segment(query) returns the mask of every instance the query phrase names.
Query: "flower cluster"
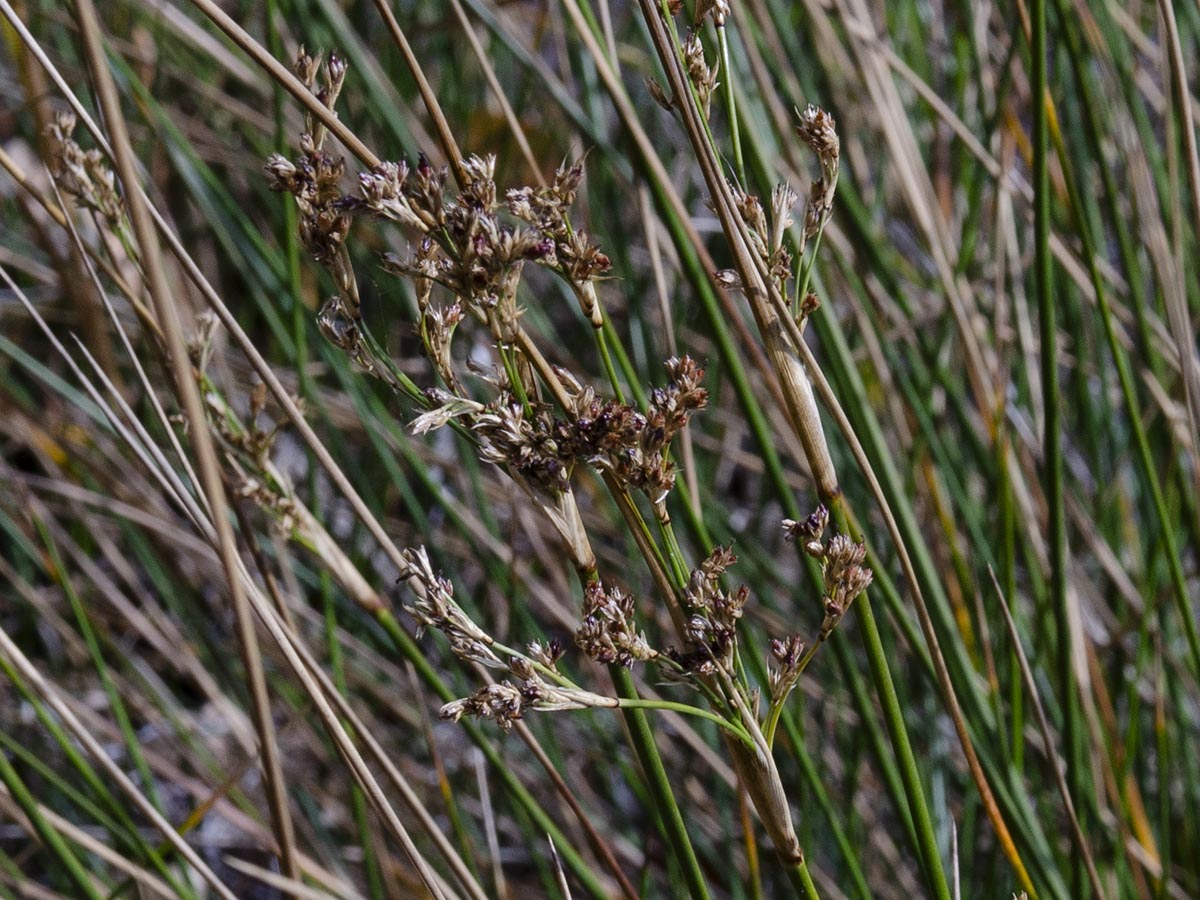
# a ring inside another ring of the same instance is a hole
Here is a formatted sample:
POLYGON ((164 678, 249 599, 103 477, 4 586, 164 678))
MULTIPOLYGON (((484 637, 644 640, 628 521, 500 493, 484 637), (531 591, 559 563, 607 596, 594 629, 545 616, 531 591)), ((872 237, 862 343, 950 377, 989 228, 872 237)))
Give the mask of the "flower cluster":
POLYGON ((385 162, 359 176, 359 196, 343 199, 344 209, 378 215, 412 229, 422 236, 408 259, 392 253, 384 257, 385 270, 413 278, 420 296, 427 297, 429 288, 435 283, 482 309, 499 311, 494 322, 500 340, 512 340, 512 327, 519 315, 514 300, 524 262, 532 261, 562 274, 574 287, 593 280, 610 269, 610 259, 591 243, 584 232, 571 228, 567 215, 583 176, 581 163, 560 167, 551 185, 539 189, 525 187, 508 191, 500 204, 495 179, 495 156, 465 158, 462 164, 465 180, 456 196, 450 197, 447 190, 448 169, 432 167, 423 156, 412 169, 404 162, 385 162), (504 219, 505 212, 523 224, 512 225, 504 219))
POLYGON ((552 497, 569 490, 570 469, 574 461, 572 453, 559 439, 564 430, 562 421, 553 416, 547 404, 530 402, 529 409, 506 390, 483 411, 473 417, 472 427, 480 442, 480 459, 504 467, 521 478, 537 492, 552 497))
POLYGON ((403 575, 412 587, 415 599, 406 608, 417 622, 418 637, 425 628, 432 628, 444 634, 456 656, 492 667, 503 667, 504 663, 492 649, 493 639, 468 616, 455 600, 453 586, 449 580, 433 572, 426 550, 422 547, 415 550, 409 549, 403 555, 410 569, 403 575))
MULTIPOLYGON (((300 216, 299 230, 301 243, 317 262, 327 266, 334 263, 349 231, 350 218, 342 202, 341 181, 345 172, 344 159, 324 151, 325 129, 310 114, 306 118, 306 129, 300 140, 300 155, 294 162, 278 154, 271 154, 265 167, 272 190, 290 193, 295 197, 300 216)), ((317 85, 317 76, 322 67, 320 58, 308 54, 302 47, 293 68, 296 75, 324 106, 332 110, 345 80, 347 69, 345 61, 336 54, 331 54, 324 67, 324 83, 317 85)))
MULTIPOLYGON (((556 501, 568 492, 572 466, 582 460, 613 473, 621 484, 644 492, 660 510, 675 480, 675 468, 669 457, 669 444, 693 412, 705 407, 708 393, 698 385, 704 370, 688 357, 668 361, 672 384, 654 391, 645 413, 581 387, 567 373, 558 373, 574 400, 561 419, 538 397, 524 352, 517 294, 524 264, 531 261, 560 274, 570 285, 595 327, 604 323, 593 283, 610 268, 610 261, 568 218, 584 175, 581 162, 562 165, 548 186, 515 188, 498 200, 494 155, 462 160, 458 193, 448 192, 448 171, 420 157, 415 165, 386 161, 359 175, 357 195, 342 194, 343 163, 320 150, 325 132, 310 118, 298 161, 273 156, 266 167, 273 186, 297 197, 304 246, 333 273, 340 292, 323 306, 319 320, 324 335, 371 372, 388 379, 391 368, 366 341, 344 242, 352 215, 371 215, 394 221, 418 234, 408 254, 385 254, 383 269, 413 280, 419 304, 422 345, 449 396, 436 398, 437 407, 418 421, 423 430, 461 417, 479 440, 483 459, 503 466, 539 498, 556 501), (498 394, 489 402, 476 406, 456 374, 452 351, 453 334, 468 315, 488 324, 505 364, 505 376, 495 379, 498 394), (455 298, 446 306, 433 302, 431 296, 436 284, 455 298)), ((344 62, 332 56, 323 87, 314 88, 320 64, 303 52, 296 70, 323 103, 333 104, 345 75, 344 62)), ((561 532, 578 530, 568 522, 561 532)), ((589 558, 581 545, 578 559, 589 558)), ((573 519, 568 509, 560 517, 573 519)))
POLYGON ((62 189, 102 216, 110 226, 118 226, 124 218, 124 203, 116 188, 115 177, 98 148, 84 151, 73 137, 77 121, 73 111, 58 112, 48 130, 50 141, 54 149, 55 170, 53 174, 62 189))
MULTIPOLYGON (((546 711, 619 707, 620 701, 578 687, 557 668, 565 647, 556 639, 528 644, 524 653, 499 645, 455 603, 451 583, 433 572, 424 548, 404 552, 410 569, 405 575, 417 598, 406 608, 417 621, 419 631, 427 626, 443 633, 459 658, 507 671, 508 679, 487 685, 467 696, 448 703, 440 710, 441 717, 457 721, 466 716, 493 720, 507 732, 530 710, 546 711)), ((606 589, 595 579, 586 586, 583 622, 576 634, 576 642, 589 656, 603 663, 630 666, 636 660, 653 659, 657 654, 633 626, 634 600, 619 588, 606 589)))
POLYGON ((557 373, 571 395, 567 418, 554 416, 548 404, 530 400, 519 402, 508 389, 472 417, 471 426, 481 443, 481 458, 509 469, 542 494, 553 497, 568 489, 570 472, 581 461, 613 474, 619 484, 640 490, 659 508, 674 484, 676 469, 668 454, 671 443, 693 414, 707 406, 707 392, 701 385, 705 369, 687 356, 669 359, 666 365, 672 380, 667 386, 652 390, 645 414, 616 400, 602 400, 592 387, 580 385, 568 372, 557 373))
POLYGON ((832 115, 810 103, 799 115, 799 124, 796 129, 798 136, 817 155, 822 175, 812 183, 804 219, 804 235, 806 240, 820 233, 831 213, 840 162, 840 141, 832 115))
POLYGON ((658 656, 657 651, 650 647, 643 633, 637 631, 634 622, 635 606, 634 597, 616 587, 605 588, 598 579, 586 583, 582 621, 575 634, 575 642, 586 655, 597 662, 628 667, 636 660, 648 660, 658 656))
POLYGON ((547 679, 527 660, 516 658, 510 662, 510 670, 515 679, 487 685, 468 697, 452 701, 440 709, 441 718, 457 721, 465 716, 492 719, 505 731, 509 731, 522 718, 527 710, 552 711, 591 708, 615 708, 620 705, 618 700, 575 687, 557 684, 547 679))
POLYGON ((852 603, 873 581, 873 571, 864 565, 866 554, 865 545, 854 541, 847 535, 837 534, 827 542, 822 539, 830 517, 828 511, 822 504, 803 522, 787 519, 782 522, 787 539, 799 541, 807 554, 820 561, 825 589, 823 600, 825 613, 819 639, 824 640, 842 618, 852 603))
MULTIPOLYGON (((769 213, 760 200, 733 183, 730 188, 738 215, 745 227, 744 232, 750 243, 750 248, 763 262, 770 278, 782 294, 792 273, 793 259, 791 252, 784 243, 785 234, 794 222, 792 211, 798 199, 797 193, 784 182, 772 191, 769 213)), ((741 288, 740 276, 734 270, 723 270, 717 273, 718 280, 728 287, 741 288)))
POLYGON ((822 547, 821 540, 829 520, 829 510, 822 504, 802 522, 790 519, 784 519, 782 525, 786 539, 799 541, 803 549, 810 555, 820 556, 822 547))
POLYGON ((694 13, 694 20, 698 27, 707 17, 711 17, 715 26, 719 28, 724 26, 727 19, 731 13, 731 5, 729 0, 698 0, 694 13))
POLYGON ((495 156, 467 158, 462 165, 467 178, 456 197, 447 197, 447 169, 435 169, 422 157, 411 171, 405 163, 385 163, 360 177, 361 200, 353 207, 393 220, 424 235, 407 259, 397 254, 384 255, 384 270, 413 279, 420 297, 427 298, 432 284, 441 285, 462 300, 486 311, 496 311, 492 319, 497 338, 511 342, 517 318, 516 293, 524 263, 531 260, 549 264, 554 260, 554 243, 537 230, 503 222, 494 180, 495 156))
POLYGON ((550 185, 541 188, 525 187, 507 190, 505 197, 505 204, 510 213, 520 220, 530 224, 549 236, 560 237, 567 233, 567 216, 581 186, 584 172, 581 161, 559 166, 550 185))
POLYGON ((873 571, 864 565, 866 554, 865 544, 854 542, 848 535, 838 534, 830 540, 821 559, 822 571, 825 584, 825 614, 821 633, 828 633, 836 626, 852 603, 873 581, 873 571))
POLYGON ((694 87, 701 111, 706 119, 710 116, 711 101, 719 84, 717 77, 719 69, 719 61, 709 68, 704 56, 703 46, 697 32, 691 32, 681 46, 684 65, 690 81, 694 87))
POLYGON ((542 188, 525 187, 509 190, 505 197, 505 206, 511 215, 533 227, 542 238, 549 252, 540 263, 561 275, 571 287, 585 316, 598 328, 603 325, 603 315, 596 296, 594 282, 611 268, 611 259, 592 243, 585 231, 573 228, 568 215, 583 178, 583 165, 579 161, 558 167, 552 183, 542 188))
POLYGON ((733 658, 736 645, 736 627, 743 614, 749 595, 749 589, 743 585, 731 591, 723 590, 720 581, 725 571, 737 561, 729 547, 718 547, 692 573, 682 595, 683 603, 688 613, 685 630, 685 650, 671 650, 670 656, 685 672, 705 676, 721 673, 733 674, 733 658))
POLYGON ((325 152, 316 145, 311 135, 307 133, 301 139, 301 155, 293 162, 278 154, 272 154, 265 168, 270 178, 270 190, 290 193, 295 197, 299 214, 299 233, 302 246, 319 263, 328 264, 334 260, 348 233, 351 220, 342 203, 341 181, 345 172, 344 160, 325 152))
POLYGON ((668 386, 652 390, 645 415, 625 404, 599 400, 590 388, 580 388, 575 395, 573 405, 573 421, 564 437, 576 454, 599 468, 612 472, 619 483, 638 489, 660 510, 675 481, 676 467, 669 457, 669 448, 674 438, 686 425, 693 414, 707 406, 708 393, 701 385, 705 370, 691 357, 670 358, 665 364, 671 379, 668 386))
POLYGON ((772 706, 781 706, 796 684, 802 672, 806 646, 799 635, 793 634, 784 639, 772 639, 769 646, 773 662, 769 670, 769 678, 770 702, 772 706))

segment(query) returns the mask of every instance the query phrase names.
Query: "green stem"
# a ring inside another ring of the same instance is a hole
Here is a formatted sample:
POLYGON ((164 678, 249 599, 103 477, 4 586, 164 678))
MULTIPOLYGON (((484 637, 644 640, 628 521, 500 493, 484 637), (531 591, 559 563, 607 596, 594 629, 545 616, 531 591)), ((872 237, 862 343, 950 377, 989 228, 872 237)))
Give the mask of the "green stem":
MULTIPOLYGON (((1030 7, 1033 122, 1034 258, 1033 276, 1039 314, 1040 363, 1044 409, 1043 448, 1043 476, 1048 515, 1048 540, 1050 545, 1051 597, 1057 640, 1058 685, 1062 695, 1064 746, 1072 802, 1079 810, 1084 799, 1081 742, 1072 657, 1066 578, 1067 557, 1056 323, 1056 301, 1049 244, 1051 190, 1048 167, 1048 143, 1047 28, 1045 0, 1033 0, 1030 7)), ((1079 897, 1083 884, 1083 866, 1081 857, 1074 865, 1074 894, 1079 897)))
POLYGON ((671 565, 671 571, 677 589, 682 590, 687 583, 690 576, 689 568, 670 521, 658 519, 659 529, 665 545, 668 559, 671 565))
POLYGON ((864 593, 855 602, 859 626, 885 720, 897 759, 901 779, 909 805, 927 879, 938 900, 950 900, 951 896, 938 849, 933 825, 921 784, 919 772, 903 718, 902 711, 888 665, 886 654, 868 596, 864 593))
POLYGON ((4 753, 0 751, 0 780, 5 784, 13 798, 22 809, 40 840, 57 858, 65 872, 88 900, 103 900, 103 896, 95 888, 88 873, 59 832, 42 814, 36 800, 4 753))
POLYGON ((808 867, 806 858, 802 860, 794 866, 788 866, 787 871, 788 879, 794 890, 797 897, 818 900, 819 894, 808 867))
MULTIPOLYGON (((856 616, 884 717, 899 767, 899 772, 912 817, 918 846, 926 876, 934 895, 940 900, 950 900, 951 896, 917 765, 890 670, 887 656, 873 612, 868 592, 864 591, 855 601, 856 616)), ((830 509, 840 530, 858 539, 851 526, 843 501, 839 498, 830 509)))
POLYGON ((745 170, 741 143, 739 122, 733 84, 727 30, 724 25, 718 25, 717 31, 723 76, 722 81, 734 158, 734 166, 739 184, 745 187, 745 170))
POLYGON ((717 714, 703 708, 671 701, 638 699, 620 699, 619 704, 619 709, 646 709, 670 711, 706 719, 716 724, 736 738, 742 741, 751 750, 755 749, 754 741, 744 728, 717 714))
POLYGON ((608 315, 602 312, 603 324, 600 329, 594 329, 596 344, 607 376, 617 401, 622 404, 626 402, 625 398, 608 345, 608 335, 613 329, 608 315))
MULTIPOLYGON (((689 837, 668 776, 654 740, 654 735, 646 715, 641 709, 631 708, 624 711, 632 742, 662 822, 666 838, 682 871, 691 897, 695 900, 709 900, 710 896, 705 879, 689 837)), ((629 670, 619 666, 610 666, 609 670, 618 694, 623 700, 639 700, 634 682, 629 670)))
POLYGON ((795 304, 797 314, 801 304, 809 289, 811 278, 824 230, 824 226, 812 237, 811 252, 806 255, 802 262, 800 274, 796 281, 795 304))
POLYGON ((507 376, 514 393, 528 415, 532 411, 524 385, 512 355, 511 349, 498 342, 497 348, 507 376))

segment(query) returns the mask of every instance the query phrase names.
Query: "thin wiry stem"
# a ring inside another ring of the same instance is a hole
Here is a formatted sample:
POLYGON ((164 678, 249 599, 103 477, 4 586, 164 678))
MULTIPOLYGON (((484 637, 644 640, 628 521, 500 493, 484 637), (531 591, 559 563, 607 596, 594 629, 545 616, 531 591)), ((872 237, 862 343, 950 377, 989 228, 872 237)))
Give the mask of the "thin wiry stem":
POLYGON ((55 856, 63 871, 88 900, 103 900, 104 895, 98 890, 91 877, 60 833, 42 812, 34 796, 4 753, 0 751, 0 779, 25 814, 33 830, 39 838, 55 856))
POLYGON ((97 14, 91 0, 81 0, 77 5, 77 19, 92 76, 109 129, 116 169, 124 186, 128 211, 140 252, 139 256, 158 319, 166 337, 168 361, 174 377, 176 394, 181 399, 190 427, 203 492, 211 509, 222 565, 227 578, 262 757, 267 795, 282 865, 289 877, 298 878, 295 837, 274 729, 261 656, 249 608, 238 574, 236 540, 229 519, 220 468, 183 337, 177 308, 170 295, 155 229, 140 191, 134 159, 120 103, 104 53, 97 14))
MULTIPOLYGON (((1074 634, 1071 625, 1071 600, 1067 592, 1068 566, 1064 492, 1056 302, 1052 263, 1049 246, 1051 196, 1050 192, 1048 146, 1047 29, 1045 0, 1033 0, 1030 7, 1033 128, 1034 246, 1034 289, 1038 309, 1043 406, 1042 469, 1048 512, 1047 534, 1050 551, 1050 601, 1055 616, 1058 683, 1065 717, 1065 752, 1071 777, 1072 799, 1078 803, 1083 797, 1085 780, 1074 664, 1074 634)), ((1075 890, 1080 890, 1083 872, 1082 859, 1075 867, 1075 890)))
MULTIPOLYGON (((783 327, 776 312, 765 305, 770 279, 762 279, 750 251, 744 246, 726 185, 697 122, 699 115, 685 88, 675 48, 665 36, 658 9, 648 0, 642 0, 642 10, 660 59, 667 70, 675 96, 690 98, 681 106, 695 152, 704 170, 706 182, 732 248, 737 267, 770 356, 785 383, 785 398, 793 427, 800 434, 821 498, 838 512, 842 509, 837 479, 830 460, 807 376, 798 370, 799 362, 783 347, 783 327)), ((861 597, 858 616, 888 726, 899 760, 906 793, 917 828, 919 847, 931 888, 940 899, 949 900, 949 891, 915 760, 880 638, 865 594, 861 597)))
POLYGON ((137 788, 117 764, 113 762, 101 744, 82 723, 3 628, 0 628, 0 655, 6 668, 30 686, 33 691, 56 715, 69 734, 83 747, 109 779, 167 839, 171 845, 204 880, 222 900, 237 900, 199 855, 137 788))
POLYGON ((448 160, 456 182, 461 187, 467 185, 467 175, 463 166, 463 156, 425 74, 392 11, 388 0, 375 0, 375 6, 382 16, 395 44, 400 51, 406 66, 416 81, 418 88, 427 111, 433 119, 439 142, 448 160))
MULTIPOLYGON (((710 897, 707 881, 700 867, 669 777, 656 744, 654 732, 645 713, 641 709, 630 708, 623 713, 633 737, 633 743, 666 834, 682 870, 689 893, 693 900, 706 900, 710 897)), ((620 666, 610 666, 610 671, 619 696, 624 700, 634 700, 638 698, 636 686, 628 669, 620 666)))
POLYGON ((1008 600, 1003 594, 994 573, 989 570, 1006 626, 1028 695, 1032 702, 1041 735, 1056 783, 1071 825, 1071 835, 1075 846, 1083 859, 1094 896, 1100 900, 1104 900, 1108 896, 1101 883, 1090 848, 1083 832, 1054 748, 1053 736, 1018 632, 1010 611, 1008 600))

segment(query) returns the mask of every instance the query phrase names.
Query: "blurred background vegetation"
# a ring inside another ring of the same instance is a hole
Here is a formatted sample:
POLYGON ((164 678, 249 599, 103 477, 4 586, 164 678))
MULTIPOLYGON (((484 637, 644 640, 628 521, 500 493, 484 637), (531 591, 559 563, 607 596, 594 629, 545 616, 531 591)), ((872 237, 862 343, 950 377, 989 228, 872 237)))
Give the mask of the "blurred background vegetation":
MULTIPOLYGON (((768 637, 817 632, 821 598, 779 522, 811 513, 819 498, 744 297, 712 277, 733 259, 687 132, 647 84, 666 81, 645 17, 663 10, 620 0, 403 0, 387 5, 411 58, 377 4, 328 0, 99 2, 99 36, 147 198, 184 253, 164 251, 163 282, 205 377, 203 400, 217 423, 276 433, 262 456, 322 528, 304 531, 292 510, 256 503, 231 452, 223 458, 238 555, 277 616, 250 650, 193 466, 192 444, 140 241, 123 216, 71 193, 53 123, 74 102, 105 125, 86 48, 88 4, 4 1, 0 97, 0 633, 0 897, 217 897, 281 897, 427 897, 430 868, 444 896, 696 896, 618 714, 605 710, 529 714, 519 731, 436 721, 438 707, 481 683, 435 634, 416 638, 393 548, 424 546, 468 612, 507 645, 557 637, 570 647, 582 594, 557 534, 526 496, 451 429, 415 436, 406 426, 423 410, 324 340, 315 318, 335 284, 301 250, 292 198, 268 191, 267 156, 296 156, 305 110, 260 57, 335 50, 350 66, 337 115, 380 158, 448 162, 423 81, 464 154, 494 154, 500 191, 548 180, 563 161, 586 160, 573 218, 613 263, 599 289, 616 376, 635 402, 666 379, 663 361, 684 351, 705 364, 710 402, 675 448, 682 486, 668 501, 687 560, 730 542, 739 560, 729 576, 752 589, 741 639, 750 678, 765 682, 768 637), (302 403, 307 435, 264 378, 302 403), (261 759, 265 728, 283 783, 261 759), (211 320, 214 297, 243 331, 211 320)), ((834 114, 841 142, 841 179, 810 282, 821 303, 804 332, 895 517, 930 615, 923 632, 896 540, 842 429, 823 418, 847 506, 868 547, 885 674, 853 610, 805 674, 782 722, 775 755, 814 882, 823 897, 1200 897, 1200 513, 1200 359, 1197 348, 1200 177, 1195 130, 1200 13, 1195 3, 735 0, 724 25, 697 31, 718 82, 709 126, 727 176, 766 202, 781 180, 805 194, 817 166, 793 128, 809 102, 834 114), (889 683, 908 734, 886 716, 889 683), (910 746, 923 805, 906 781, 910 746), (957 695, 953 715, 934 657, 957 695)), ((715 897, 777 897, 792 891, 711 722, 656 712, 650 721, 708 892, 715 897)), ((421 352, 412 288, 379 268, 380 252, 407 252, 402 232, 357 221, 348 240, 369 333, 419 388, 436 383, 421 352)), ((552 363, 606 392, 609 382, 592 326, 563 282, 534 273, 525 282, 522 323, 552 363)), ((599 478, 582 472, 574 484, 602 574, 633 594, 652 637, 671 629, 637 545, 599 478)), ((635 667, 640 693, 691 702, 696 694, 635 667)), ((474 327, 455 345, 464 357, 491 362, 491 335, 474 327)), ((602 670, 570 652, 566 664, 591 685, 605 685, 602 670)), ((102 146, 81 121, 74 136, 85 152, 102 146)), ((688 1, 673 19, 682 38, 696 10, 688 1)), ((98 178, 115 166, 99 155, 81 169, 98 178)))

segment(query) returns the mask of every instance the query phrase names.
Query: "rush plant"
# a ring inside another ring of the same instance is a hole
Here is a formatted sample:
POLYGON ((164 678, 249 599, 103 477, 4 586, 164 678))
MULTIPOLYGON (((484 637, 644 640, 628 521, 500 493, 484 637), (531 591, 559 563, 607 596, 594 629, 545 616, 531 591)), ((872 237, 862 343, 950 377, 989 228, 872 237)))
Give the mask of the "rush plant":
POLYGON ((1200 359, 1195 342, 1200 175, 1193 111, 1199 17, 1165 0, 1153 5, 862 3, 421 0, 20 4, 0 0, 6 39, 0 254, 0 896, 117 898, 888 897, 1174 898, 1200 893, 1199 644, 1197 629, 1200 359))

